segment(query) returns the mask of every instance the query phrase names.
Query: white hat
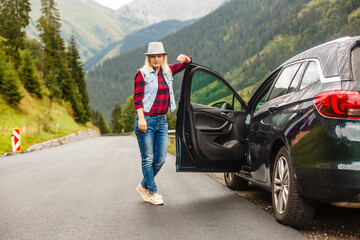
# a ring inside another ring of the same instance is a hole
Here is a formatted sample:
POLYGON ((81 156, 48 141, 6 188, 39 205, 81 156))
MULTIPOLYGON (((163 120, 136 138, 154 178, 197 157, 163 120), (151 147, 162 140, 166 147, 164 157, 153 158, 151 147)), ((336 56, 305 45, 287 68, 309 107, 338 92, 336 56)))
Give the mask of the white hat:
POLYGON ((162 42, 150 42, 148 45, 148 50, 146 54, 145 52, 145 55, 149 55, 162 54, 166 54, 164 55, 168 54, 164 51, 164 48, 162 42))

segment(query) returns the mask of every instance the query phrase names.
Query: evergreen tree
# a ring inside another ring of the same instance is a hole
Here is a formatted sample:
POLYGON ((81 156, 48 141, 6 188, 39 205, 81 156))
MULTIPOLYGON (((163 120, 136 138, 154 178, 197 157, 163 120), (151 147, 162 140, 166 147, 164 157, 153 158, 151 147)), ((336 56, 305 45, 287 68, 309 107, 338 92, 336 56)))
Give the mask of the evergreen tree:
POLYGON ((109 127, 102 114, 99 115, 98 123, 97 127, 99 127, 101 133, 109 133, 110 131, 109 127))
POLYGON ((99 112, 92 110, 91 109, 91 113, 92 117, 91 115, 92 121, 92 123, 96 126, 97 126, 97 122, 99 117, 99 112))
POLYGON ((29 0, 0 0, 0 34, 8 40, 7 43, 8 47, 7 49, 10 56, 14 57, 14 62, 16 66, 20 65, 20 59, 18 49, 22 46, 25 36, 24 28, 29 24, 29 13, 31 9, 29 0))
POLYGON ((111 128, 113 133, 121 133, 123 128, 124 128, 124 124, 122 118, 122 111, 120 103, 116 102, 112 111, 111 118, 111 128))
POLYGON ((68 67, 66 59, 61 60, 58 65, 60 67, 58 68, 59 78, 57 84, 61 90, 62 96, 62 98, 69 101, 73 104, 75 100, 75 96, 78 92, 75 82, 72 78, 71 75, 70 70, 68 67))
POLYGON ((92 114, 93 124, 98 127, 101 133, 109 133, 110 131, 109 127, 102 114, 94 110, 92 114))
POLYGON ((91 112, 89 104, 89 99, 86 87, 85 76, 83 69, 83 65, 80 60, 80 55, 77 48, 76 43, 75 35, 73 33, 72 35, 69 44, 67 55, 69 70, 70 68, 71 77, 74 81, 79 95, 79 100, 78 105, 82 104, 83 111, 78 114, 82 116, 82 123, 84 123, 90 120, 91 116, 91 112))
MULTIPOLYGON (((62 97, 63 90, 68 91, 69 86, 66 85, 70 76, 69 71, 67 68, 64 41, 60 34, 61 23, 60 14, 56 6, 55 0, 41 0, 42 9, 41 7, 42 16, 38 19, 37 23, 37 28, 40 33, 41 38, 45 55, 43 60, 44 62, 43 74, 45 81, 46 85, 51 91, 53 96, 62 97), (51 78, 47 76, 51 74, 51 78)), ((70 98, 71 93, 70 95, 67 91, 67 98, 70 98)))
MULTIPOLYGON (((65 50, 65 46, 64 41, 60 34, 61 23, 60 14, 56 6, 55 0, 41 0, 42 10, 42 15, 38 21, 37 27, 40 33, 40 36, 42 40, 45 54, 44 61, 44 67, 43 74, 45 78, 46 86, 50 89, 51 93, 50 98, 55 97, 62 98, 70 102, 74 111, 74 117, 77 122, 84 123, 90 120, 90 110, 88 104, 84 108, 82 95, 72 75, 72 66, 68 62, 68 55, 65 50)), ((88 102, 88 97, 84 100, 88 102)))
MULTIPOLYGON (((22 98, 23 97, 20 92, 19 90, 18 83, 18 74, 10 63, 6 63, 8 64, 4 64, 6 69, 2 68, 0 70, 0 92, 7 102, 11 104, 18 104, 22 98)), ((3 64, 2 62, 1 65, 3 64)))
MULTIPOLYGON (((5 59, 5 55, 3 51, 1 49, 0 51, 0 93, 7 102, 11 104, 15 104, 19 103, 22 98, 18 86, 18 76, 11 63, 6 63, 5 59)), ((1 46, 1 41, 0 44, 1 46)))
POLYGON ((31 93, 35 94, 38 98, 42 98, 41 92, 40 83, 36 76, 35 75, 34 70, 34 66, 32 58, 29 51, 24 51, 23 54, 22 61, 22 65, 20 71, 20 76, 21 80, 23 83, 26 90, 30 93, 31 93))
POLYGON ((130 132, 134 131, 135 112, 134 102, 134 98, 132 94, 131 96, 129 96, 125 104, 123 109, 122 116, 124 124, 124 128, 125 132, 130 132))
POLYGON ((62 92, 58 83, 59 81, 60 83, 60 77, 58 69, 52 69, 48 74, 47 79, 45 82, 47 88, 49 89, 51 93, 50 92, 49 98, 51 99, 54 97, 61 98, 62 96, 62 92))
MULTIPOLYGON (((3 52, 0 47, 0 94, 3 91, 1 90, 4 82, 4 78, 5 64, 5 59, 4 59, 5 57, 3 52)), ((1 48, 2 46, 2 42, 0 38, 0 46, 1 48)))

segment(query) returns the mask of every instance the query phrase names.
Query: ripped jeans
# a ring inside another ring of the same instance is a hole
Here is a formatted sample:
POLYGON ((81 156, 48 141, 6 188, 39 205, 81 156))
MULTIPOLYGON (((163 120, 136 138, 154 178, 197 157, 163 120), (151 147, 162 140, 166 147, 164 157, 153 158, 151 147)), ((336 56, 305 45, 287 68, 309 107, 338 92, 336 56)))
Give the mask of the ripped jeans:
POLYGON ((150 194, 157 193, 157 187, 154 179, 156 175, 160 170, 165 161, 167 153, 168 143, 168 127, 167 120, 165 115, 153 116, 145 115, 145 119, 147 123, 147 129, 145 133, 141 132, 138 127, 138 117, 136 114, 134 128, 137 138, 140 150, 141 156, 141 163, 142 167, 143 179, 141 182, 142 187, 149 190, 150 194))

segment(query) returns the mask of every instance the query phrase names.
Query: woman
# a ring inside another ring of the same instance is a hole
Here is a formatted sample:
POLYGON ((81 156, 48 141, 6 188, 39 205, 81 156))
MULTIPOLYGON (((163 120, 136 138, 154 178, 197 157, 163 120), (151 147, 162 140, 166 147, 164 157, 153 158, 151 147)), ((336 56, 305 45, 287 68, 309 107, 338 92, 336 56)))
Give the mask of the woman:
POLYGON ((187 63, 191 63, 191 58, 182 54, 176 58, 179 63, 168 66, 167 61, 167 55, 161 42, 149 42, 148 49, 146 54, 145 64, 137 73, 134 80, 134 100, 136 112, 135 123, 135 132, 137 137, 141 155, 142 165, 143 179, 136 189, 141 195, 144 201, 149 202, 155 205, 159 205, 164 204, 162 196, 158 193, 154 178, 164 163, 166 158, 168 143, 168 127, 166 116, 169 105, 172 112, 175 111, 176 107, 172 85, 173 77, 171 77, 186 68, 187 63))

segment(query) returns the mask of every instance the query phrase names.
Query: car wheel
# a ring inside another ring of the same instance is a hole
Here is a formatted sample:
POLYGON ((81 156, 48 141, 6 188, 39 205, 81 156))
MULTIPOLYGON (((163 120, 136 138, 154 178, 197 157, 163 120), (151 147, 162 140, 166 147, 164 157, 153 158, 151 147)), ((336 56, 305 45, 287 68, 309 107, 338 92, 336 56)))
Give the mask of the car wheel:
POLYGON ((280 222, 286 225, 299 228, 304 228, 308 226, 312 221, 314 215, 315 209, 315 205, 306 202, 300 194, 298 188, 296 179, 294 175, 288 152, 286 148, 282 147, 279 151, 276 157, 273 170, 272 193, 272 201, 276 219, 280 222))
POLYGON ((224 177, 226 185, 229 189, 234 190, 243 190, 248 189, 248 181, 244 180, 238 176, 236 174, 231 172, 226 172, 228 173, 224 173, 224 177))

